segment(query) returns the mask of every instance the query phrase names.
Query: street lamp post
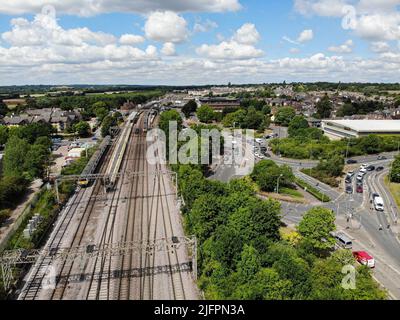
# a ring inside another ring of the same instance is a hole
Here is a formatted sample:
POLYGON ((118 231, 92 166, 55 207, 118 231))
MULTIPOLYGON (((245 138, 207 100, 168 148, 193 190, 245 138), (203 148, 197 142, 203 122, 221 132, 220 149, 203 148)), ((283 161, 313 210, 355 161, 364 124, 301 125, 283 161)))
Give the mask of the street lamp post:
POLYGON ((279 195, 279 184, 280 180, 283 176, 283 174, 280 174, 280 175, 277 180, 277 192, 279 195))

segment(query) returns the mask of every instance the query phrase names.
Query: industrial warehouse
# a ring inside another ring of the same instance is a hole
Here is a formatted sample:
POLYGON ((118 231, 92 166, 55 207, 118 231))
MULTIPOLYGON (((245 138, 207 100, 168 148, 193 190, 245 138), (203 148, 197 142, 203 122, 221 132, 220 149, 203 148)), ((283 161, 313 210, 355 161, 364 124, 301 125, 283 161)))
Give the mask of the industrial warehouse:
POLYGON ((322 128, 325 134, 329 137, 333 139, 349 138, 356 138, 372 134, 385 135, 400 135, 400 120, 322 120, 322 128))

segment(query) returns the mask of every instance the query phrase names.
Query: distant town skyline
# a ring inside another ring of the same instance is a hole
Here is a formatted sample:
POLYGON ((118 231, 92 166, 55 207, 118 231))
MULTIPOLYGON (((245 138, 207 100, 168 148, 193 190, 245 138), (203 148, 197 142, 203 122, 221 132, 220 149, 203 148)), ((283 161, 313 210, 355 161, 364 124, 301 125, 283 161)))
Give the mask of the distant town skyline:
POLYGON ((399 82, 400 56, 400 0, 295 0, 273 1, 235 0, 196 0, 178 1, 144 0, 138 1, 84 0, 62 1, 58 0, 14 1, 0 3, 0 85, 51 84, 57 85, 82 84, 188 85, 207 85, 286 82, 399 82))

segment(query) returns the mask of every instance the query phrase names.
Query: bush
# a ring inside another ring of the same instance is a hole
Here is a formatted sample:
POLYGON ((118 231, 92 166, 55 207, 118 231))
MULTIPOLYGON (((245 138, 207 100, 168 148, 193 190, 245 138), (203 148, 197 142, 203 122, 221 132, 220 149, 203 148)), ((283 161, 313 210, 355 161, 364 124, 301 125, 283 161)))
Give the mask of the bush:
POLYGON ((307 191, 309 193, 319 200, 323 202, 330 202, 331 200, 332 199, 328 196, 324 194, 317 189, 312 186, 303 180, 299 178, 296 178, 296 184, 307 191))
POLYGON ((11 210, 7 209, 3 209, 5 210, 0 210, 0 226, 2 226, 2 225, 11 215, 11 210))

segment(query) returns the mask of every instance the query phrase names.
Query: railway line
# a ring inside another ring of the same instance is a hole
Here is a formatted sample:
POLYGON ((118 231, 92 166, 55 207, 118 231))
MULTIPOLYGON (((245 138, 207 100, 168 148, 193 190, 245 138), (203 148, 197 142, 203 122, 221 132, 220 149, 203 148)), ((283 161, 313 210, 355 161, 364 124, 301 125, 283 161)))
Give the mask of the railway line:
POLYGON ((48 244, 50 248, 86 246, 109 246, 116 243, 141 243, 146 250, 134 250, 119 256, 101 255, 91 259, 56 261, 50 265, 50 259, 39 261, 33 266, 25 289, 20 294, 20 299, 112 300, 197 299, 198 294, 191 271, 192 267, 186 246, 170 246, 166 248, 146 245, 157 239, 173 241, 184 236, 173 186, 165 168, 161 165, 148 164, 146 156, 147 152, 146 129, 154 125, 157 114, 150 109, 138 114, 134 121, 129 121, 122 130, 117 144, 113 145, 105 160, 101 165, 100 171, 115 176, 107 194, 99 181, 87 189, 80 189, 71 199, 48 244), (44 283, 48 269, 52 269, 55 275, 53 286, 48 286, 44 283), (119 172, 134 172, 138 175, 114 175, 119 172))

